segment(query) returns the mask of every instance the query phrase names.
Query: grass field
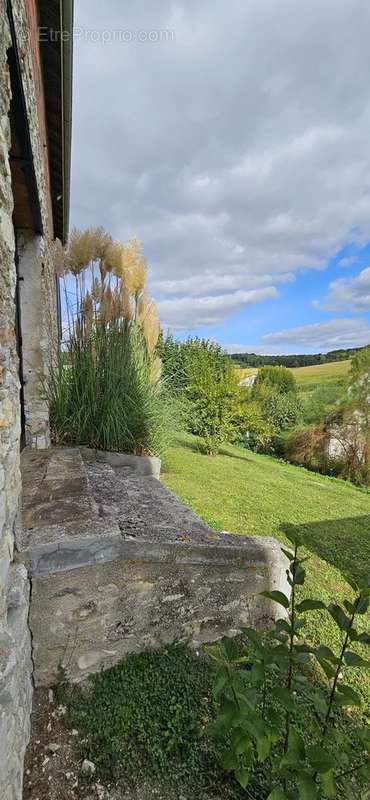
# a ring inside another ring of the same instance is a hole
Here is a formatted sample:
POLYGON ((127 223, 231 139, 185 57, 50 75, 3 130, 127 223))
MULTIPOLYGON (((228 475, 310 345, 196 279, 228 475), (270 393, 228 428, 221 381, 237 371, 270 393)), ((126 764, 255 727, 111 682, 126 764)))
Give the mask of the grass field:
MULTIPOLYGON (((350 366, 350 359, 344 361, 340 361, 304 367, 292 368, 291 370, 299 386, 306 387, 319 384, 342 380, 346 378, 348 374, 350 366)), ((238 368, 238 374, 243 378, 258 372, 258 368, 246 367, 248 368, 238 368)))
POLYGON ((304 367, 293 368, 292 371, 299 385, 318 384, 326 383, 343 379, 347 377, 351 364, 350 360, 346 360, 304 367))
MULTIPOLYGON (((287 544, 286 532, 298 530, 303 533, 310 559, 307 563, 307 581, 304 590, 306 596, 317 597, 327 602, 351 596, 352 592, 345 580, 346 573, 356 578, 363 577, 370 567, 370 492, 333 478, 319 475, 269 457, 227 445, 217 457, 208 457, 202 454, 199 439, 184 434, 166 456, 163 466, 162 482, 169 488, 211 526, 219 531, 225 530, 244 535, 274 536, 287 544)), ((309 618, 307 637, 314 642, 320 641, 332 647, 339 647, 340 639, 336 625, 326 613, 314 612, 309 618)), ((360 678, 359 670, 353 670, 349 678, 370 702, 370 675, 360 678)))

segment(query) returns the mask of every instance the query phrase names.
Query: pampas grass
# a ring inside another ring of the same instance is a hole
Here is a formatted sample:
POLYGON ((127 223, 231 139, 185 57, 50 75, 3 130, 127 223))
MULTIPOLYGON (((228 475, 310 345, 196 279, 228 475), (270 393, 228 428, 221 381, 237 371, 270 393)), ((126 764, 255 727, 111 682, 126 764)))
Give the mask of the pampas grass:
POLYGON ((153 362, 149 355, 141 329, 130 322, 120 324, 115 322, 107 328, 99 325, 88 339, 73 337, 66 353, 61 353, 58 365, 54 371, 49 392, 52 430, 57 444, 83 444, 93 448, 138 454, 160 455, 169 443, 173 430, 173 412, 163 381, 157 378, 153 379, 153 362))
POLYGON ((63 350, 50 372, 49 397, 53 439, 60 444, 84 444, 94 448, 142 454, 160 455, 173 433, 175 414, 164 383, 160 376, 161 366, 155 354, 159 333, 159 320, 156 306, 145 287, 147 270, 138 240, 130 240, 127 245, 114 240, 101 228, 91 228, 83 232, 73 229, 64 258, 58 246, 56 250, 56 272, 61 273, 60 263, 64 264, 63 280, 67 313, 68 331, 63 350), (70 302, 70 292, 67 288, 68 273, 75 278, 75 302, 70 302))

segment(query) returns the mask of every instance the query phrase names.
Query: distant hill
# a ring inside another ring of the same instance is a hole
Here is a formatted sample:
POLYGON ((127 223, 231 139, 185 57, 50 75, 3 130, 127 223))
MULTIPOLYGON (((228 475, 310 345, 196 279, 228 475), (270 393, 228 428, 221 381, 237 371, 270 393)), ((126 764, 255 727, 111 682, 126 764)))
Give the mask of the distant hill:
POLYGON ((308 354, 280 355, 261 355, 253 353, 239 353, 231 354, 231 359, 240 366, 245 367, 260 367, 270 365, 274 366, 277 365, 289 367, 302 367, 322 364, 350 359, 357 353, 366 348, 362 347, 360 348, 354 348, 333 350, 326 353, 308 354))

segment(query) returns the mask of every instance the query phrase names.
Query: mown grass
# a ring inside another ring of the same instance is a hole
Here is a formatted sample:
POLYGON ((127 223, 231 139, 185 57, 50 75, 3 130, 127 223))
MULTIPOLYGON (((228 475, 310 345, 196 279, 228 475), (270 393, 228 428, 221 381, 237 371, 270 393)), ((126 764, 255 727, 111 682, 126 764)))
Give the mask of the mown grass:
MULTIPOLYGON (((211 526, 219 531, 225 530, 243 535, 274 536, 283 543, 287 543, 287 533, 299 531, 303 534, 309 557, 304 596, 317 597, 327 603, 331 601, 339 602, 353 593, 345 579, 346 574, 358 579, 370 571, 370 492, 334 478, 319 475, 264 455, 260 455, 232 446, 225 446, 217 457, 203 456, 200 439, 184 434, 168 453, 163 464, 162 482, 211 526)), ((340 645, 339 631, 327 613, 315 612, 309 616, 306 634, 311 643, 323 643, 335 649, 340 645)), ((352 669, 347 678, 362 694, 367 705, 370 701, 370 675, 352 669)))

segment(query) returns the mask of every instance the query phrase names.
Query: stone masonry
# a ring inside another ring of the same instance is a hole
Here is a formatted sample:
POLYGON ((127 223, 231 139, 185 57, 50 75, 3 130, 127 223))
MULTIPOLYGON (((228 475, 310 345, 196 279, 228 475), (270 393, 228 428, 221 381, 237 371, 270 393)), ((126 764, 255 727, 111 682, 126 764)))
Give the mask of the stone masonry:
POLYGON ((0 765, 0 795, 3 800, 17 799, 21 797, 23 756, 29 735, 29 723, 31 703, 31 673, 30 640, 27 624, 29 591, 27 573, 23 566, 14 566, 14 534, 17 526, 20 488, 19 453, 20 430, 18 360, 16 348, 14 295, 15 291, 14 234, 12 222, 13 202, 8 152, 10 147, 10 128, 8 116, 10 97, 10 87, 6 64, 6 51, 10 44, 9 33, 5 11, 5 2, 0 1, 0 235, 0 765))
POLYGON ((56 312, 55 279, 52 273, 51 246, 53 225, 50 215, 50 208, 45 131, 38 114, 40 106, 40 74, 36 74, 33 54, 37 48, 30 38, 31 19, 36 20, 37 9, 34 0, 13 0, 12 5, 17 38, 21 57, 21 76, 26 102, 33 159, 44 234, 41 238, 30 230, 15 233, 13 225, 14 198, 9 153, 13 144, 9 117, 11 96, 8 50, 12 45, 6 0, 0 0, 0 794, 1 800, 20 800, 22 791, 23 758, 29 735, 32 694, 32 670, 30 635, 27 622, 29 609, 29 582, 26 568, 16 561, 15 538, 19 522, 19 501, 21 490, 21 479, 19 465, 20 437, 20 396, 19 365, 15 328, 15 299, 16 277, 15 259, 16 243, 20 252, 20 274, 27 265, 28 272, 22 285, 25 322, 22 332, 26 345, 25 367, 29 381, 25 386, 26 404, 26 435, 29 443, 39 447, 49 444, 49 430, 47 410, 40 388, 39 377, 44 375, 49 358, 50 342, 56 343, 56 312), (39 294, 37 307, 26 306, 30 290, 36 281, 39 294), (23 261, 26 246, 32 248, 32 260, 23 261), (30 335, 33 331, 32 348, 30 335))
POLYGON ((49 685, 58 680, 61 668, 70 681, 80 681, 92 673, 121 661, 127 653, 174 640, 189 640, 195 646, 238 632, 243 625, 266 627, 277 612, 277 605, 259 596, 261 591, 274 588, 287 591, 285 559, 275 539, 215 533, 153 477, 139 475, 129 467, 113 467, 77 449, 55 449, 41 452, 25 451, 22 457, 24 494, 23 507, 23 528, 18 540, 20 555, 31 576, 32 598, 30 617, 36 685, 49 685))

